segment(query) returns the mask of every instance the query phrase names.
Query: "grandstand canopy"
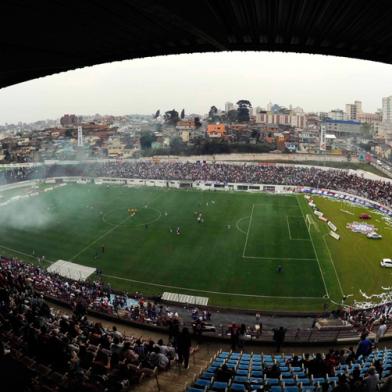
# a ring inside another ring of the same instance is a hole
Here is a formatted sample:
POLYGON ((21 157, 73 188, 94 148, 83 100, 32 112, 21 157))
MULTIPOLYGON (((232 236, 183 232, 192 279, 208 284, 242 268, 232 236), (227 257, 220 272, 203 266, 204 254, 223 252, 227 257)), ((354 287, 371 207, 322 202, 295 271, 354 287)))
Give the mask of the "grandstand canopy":
POLYGON ((385 0, 372 1, 366 0, 159 0, 119 0, 115 1, 93 0, 43 0, 33 1, 3 0, 0 4, 2 21, 0 25, 1 39, 0 87, 67 70, 120 60, 172 54, 220 51, 250 50, 285 51, 336 55, 392 63, 392 2, 385 0))

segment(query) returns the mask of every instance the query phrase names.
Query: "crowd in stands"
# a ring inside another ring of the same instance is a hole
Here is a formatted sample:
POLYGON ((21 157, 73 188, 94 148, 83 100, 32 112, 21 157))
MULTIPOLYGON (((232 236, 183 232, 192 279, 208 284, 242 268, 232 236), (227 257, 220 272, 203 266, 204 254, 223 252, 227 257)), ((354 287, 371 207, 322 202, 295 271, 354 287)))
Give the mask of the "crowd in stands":
POLYGON ((331 349, 325 353, 294 355, 247 354, 242 352, 219 352, 187 391, 194 392, 203 387, 209 390, 225 390, 243 392, 270 390, 276 392, 292 392, 296 391, 315 392, 319 391, 332 392, 390 392, 392 384, 392 350, 384 350, 372 352, 371 345, 364 337, 355 352, 353 348, 337 350, 331 349))
POLYGON ((31 168, 21 168, 5 171, 2 175, 2 183, 40 178, 60 176, 109 177, 123 178, 169 180, 210 181, 224 183, 247 183, 304 186, 342 191, 361 196, 388 206, 392 206, 392 183, 388 182, 370 180, 343 170, 324 170, 316 167, 280 166, 267 166, 251 164, 210 163, 196 162, 159 162, 136 160, 138 161, 121 161, 103 162, 69 165, 62 165, 58 164, 31 168))
POLYGON ((0 257, 0 267, 14 272, 16 276, 26 280, 31 286, 36 291, 71 305, 76 309, 78 313, 84 314, 87 308, 101 312, 115 317, 119 317, 134 321, 150 323, 157 325, 166 326, 170 323, 180 324, 181 321, 177 313, 172 312, 161 305, 158 306, 155 302, 146 300, 138 292, 131 296, 126 293, 119 294, 113 291, 109 285, 105 284, 98 280, 92 282, 88 281, 83 281, 69 280, 56 274, 49 273, 43 268, 5 257, 0 257), (127 304, 129 298, 136 300, 137 304, 129 306, 127 304))
POLYGON ((76 307, 73 315, 58 314, 49 308, 38 288, 49 290, 53 284, 52 294, 57 293, 71 296, 72 292, 83 298, 103 289, 92 285, 83 285, 76 283, 62 286, 55 276, 50 277, 35 267, 24 265, 3 259, 0 265, 0 378, 2 391, 42 391, 45 384, 49 391, 54 385, 62 391, 84 391, 88 392, 111 391, 127 391, 132 384, 140 382, 143 378, 158 370, 166 370, 175 361, 187 368, 190 354, 190 334, 186 328, 176 330, 168 344, 164 344, 162 340, 156 342, 130 336, 125 336, 114 327, 105 329, 101 323, 92 323, 88 321, 82 308, 76 307))

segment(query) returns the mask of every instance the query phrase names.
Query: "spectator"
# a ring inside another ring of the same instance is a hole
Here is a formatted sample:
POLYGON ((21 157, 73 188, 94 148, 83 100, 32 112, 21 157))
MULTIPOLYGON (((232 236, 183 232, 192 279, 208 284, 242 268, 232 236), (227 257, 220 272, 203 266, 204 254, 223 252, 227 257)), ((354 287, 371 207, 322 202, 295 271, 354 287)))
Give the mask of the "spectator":
POLYGON ((372 351, 372 342, 367 338, 367 334, 362 334, 357 349, 356 354, 356 358, 359 358, 360 356, 367 357, 372 351))
POLYGON ((367 375, 364 379, 364 391, 367 392, 377 392, 378 388, 379 377, 376 371, 375 367, 371 366, 368 371, 367 375))
POLYGON ((188 369, 189 365, 189 361, 191 344, 191 339, 188 328, 184 327, 178 338, 178 359, 180 364, 184 363, 184 369, 188 369))
POLYGON ((273 337, 274 342, 275 340, 276 346, 276 352, 280 352, 281 347, 283 344, 285 339, 285 335, 287 330, 283 327, 278 328, 280 329, 273 329, 274 334, 273 337))

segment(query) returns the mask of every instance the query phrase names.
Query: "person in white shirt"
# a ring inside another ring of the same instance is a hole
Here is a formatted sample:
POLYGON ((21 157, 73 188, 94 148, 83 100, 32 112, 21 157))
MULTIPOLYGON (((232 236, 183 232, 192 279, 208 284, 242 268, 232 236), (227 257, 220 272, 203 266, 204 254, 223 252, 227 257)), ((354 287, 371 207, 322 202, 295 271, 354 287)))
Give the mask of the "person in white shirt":
POLYGON ((375 343, 378 344, 379 340, 384 337, 385 333, 387 329, 387 324, 386 326, 385 320, 382 320, 380 325, 379 326, 377 330, 375 339, 375 343))

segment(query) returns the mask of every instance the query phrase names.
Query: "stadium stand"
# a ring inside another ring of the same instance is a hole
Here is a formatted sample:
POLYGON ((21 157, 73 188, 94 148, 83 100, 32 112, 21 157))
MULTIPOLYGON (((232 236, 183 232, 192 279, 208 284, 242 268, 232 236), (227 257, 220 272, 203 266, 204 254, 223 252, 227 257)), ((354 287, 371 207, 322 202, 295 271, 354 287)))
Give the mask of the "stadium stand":
POLYGON ((376 181, 364 178, 345 170, 325 170, 314 167, 300 167, 292 165, 265 166, 250 164, 241 164, 189 162, 157 162, 138 160, 133 161, 85 163, 72 165, 62 165, 58 164, 7 170, 0 174, 0 184, 40 178, 71 176, 100 177, 169 180, 207 181, 226 183, 250 183, 301 186, 305 186, 317 188, 325 188, 345 192, 371 200, 387 206, 392 206, 392 183, 388 181, 376 181))
POLYGON ((285 354, 277 355, 219 351, 212 358, 208 366, 197 376, 186 390, 187 392, 214 391, 254 391, 266 389, 275 392, 287 392, 344 391, 365 391, 388 390, 392 368, 392 349, 382 349, 366 355, 356 356, 354 352, 349 350, 336 351, 332 350, 326 353, 296 355, 292 354, 285 354))

